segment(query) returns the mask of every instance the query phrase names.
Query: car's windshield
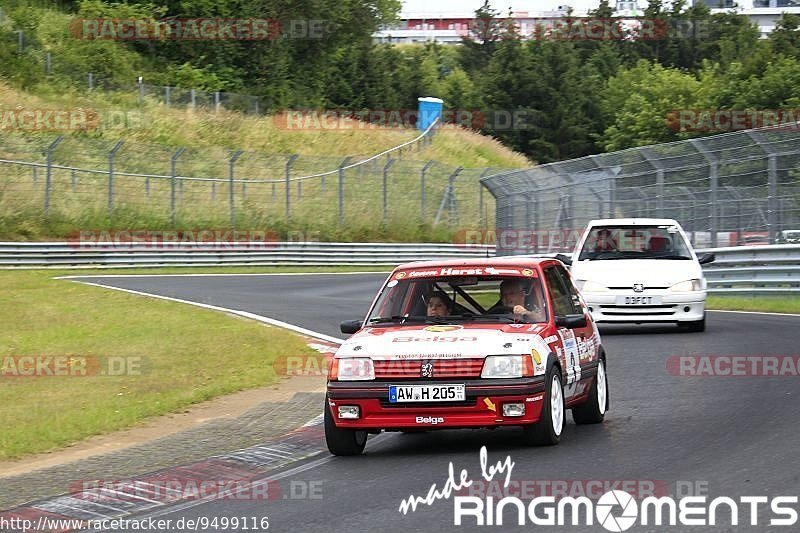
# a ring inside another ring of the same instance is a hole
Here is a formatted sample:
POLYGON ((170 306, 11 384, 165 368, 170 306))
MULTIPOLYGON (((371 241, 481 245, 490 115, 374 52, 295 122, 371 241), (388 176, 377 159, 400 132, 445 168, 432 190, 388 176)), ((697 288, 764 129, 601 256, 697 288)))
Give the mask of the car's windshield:
POLYGON ((651 259, 665 259, 688 260, 692 259, 691 253, 687 244, 676 226, 669 225, 637 226, 596 226, 591 229, 583 245, 578 260, 651 259))
MULTIPOLYGON (((513 322, 547 322, 547 308, 541 283, 534 270, 526 269, 512 269, 523 274, 515 276, 490 275, 444 276, 438 275, 443 269, 434 268, 427 271, 421 270, 397 271, 384 287, 369 315, 367 324, 375 326, 421 322, 438 324, 449 323, 480 322, 508 323, 513 322), (514 314, 515 305, 522 305, 528 313, 514 314)), ((484 269, 473 269, 482 273, 484 269)))

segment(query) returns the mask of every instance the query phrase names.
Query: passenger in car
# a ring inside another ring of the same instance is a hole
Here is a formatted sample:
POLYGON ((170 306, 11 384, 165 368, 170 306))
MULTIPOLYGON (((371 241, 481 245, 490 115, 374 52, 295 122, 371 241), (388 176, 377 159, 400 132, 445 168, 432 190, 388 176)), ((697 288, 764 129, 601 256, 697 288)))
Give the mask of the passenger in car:
POLYGON ((445 294, 437 291, 429 296, 427 304, 427 316, 446 316, 452 314, 452 304, 445 294))

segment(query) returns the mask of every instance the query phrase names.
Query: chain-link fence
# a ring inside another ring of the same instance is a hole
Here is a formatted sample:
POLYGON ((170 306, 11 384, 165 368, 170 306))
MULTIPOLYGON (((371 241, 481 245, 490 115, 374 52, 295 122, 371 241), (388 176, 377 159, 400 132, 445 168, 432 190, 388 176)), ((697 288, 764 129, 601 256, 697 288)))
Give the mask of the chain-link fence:
POLYGON ((334 157, 263 153, 208 148, 188 149, 123 141, 111 142, 75 136, 53 137, 10 135, 0 136, 0 210, 7 215, 15 211, 67 221, 73 228, 106 227, 109 220, 152 229, 175 227, 238 228, 288 227, 327 230, 323 234, 336 235, 336 229, 385 227, 388 238, 423 224, 448 230, 460 225, 483 226, 494 217, 493 204, 481 185, 479 179, 501 169, 464 169, 420 159, 418 154, 431 142, 433 128, 414 140, 372 157, 334 157))
POLYGON ((571 250, 582 230, 590 219, 641 217, 676 219, 690 235, 696 247, 708 247, 774 243, 781 240, 781 231, 800 229, 800 123, 777 127, 731 133, 592 156, 489 176, 482 181, 496 199, 496 222, 498 254, 502 255, 571 250), (510 233, 524 228, 534 230, 537 236, 525 240, 501 238, 504 231, 510 233))

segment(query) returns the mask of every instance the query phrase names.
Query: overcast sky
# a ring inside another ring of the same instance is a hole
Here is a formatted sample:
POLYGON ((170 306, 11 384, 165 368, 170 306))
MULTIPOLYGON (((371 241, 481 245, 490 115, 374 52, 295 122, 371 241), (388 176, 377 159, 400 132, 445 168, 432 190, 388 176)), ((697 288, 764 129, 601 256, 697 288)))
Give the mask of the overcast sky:
MULTIPOLYGON (((570 5, 577 11, 584 11, 595 8, 601 0, 491 0, 492 5, 502 13, 507 13, 509 5, 516 11, 527 11, 532 12, 551 11, 560 5, 570 5)), ((403 11, 424 12, 465 12, 472 13, 483 4, 483 0, 403 0, 403 11)), ((646 0, 639 0, 639 5, 642 9, 647 4, 646 0)), ((616 2, 611 0, 610 5, 614 6, 616 2)))

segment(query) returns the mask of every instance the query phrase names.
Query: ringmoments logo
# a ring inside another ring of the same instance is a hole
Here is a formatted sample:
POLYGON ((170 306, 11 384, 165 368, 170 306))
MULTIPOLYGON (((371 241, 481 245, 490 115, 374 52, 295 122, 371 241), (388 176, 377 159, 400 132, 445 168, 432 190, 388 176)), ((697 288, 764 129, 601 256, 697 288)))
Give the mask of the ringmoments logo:
POLYGON ((515 465, 510 456, 493 464, 489 463, 485 445, 480 451, 480 477, 473 477, 466 468, 456 472, 452 462, 448 465, 447 479, 442 485, 432 484, 424 497, 411 495, 401 501, 398 510, 405 515, 421 506, 431 506, 442 500, 452 499, 454 526, 534 525, 539 526, 590 526, 598 524, 608 531, 623 532, 637 525, 675 526, 684 531, 695 526, 737 526, 741 523, 756 526, 796 526, 798 519, 798 496, 741 496, 737 498, 722 496, 710 498, 700 490, 706 482, 676 482, 676 497, 659 495, 663 487, 654 480, 585 480, 568 482, 569 486, 583 490, 608 482, 618 485, 632 483, 637 497, 622 488, 612 488, 597 497, 552 495, 552 485, 558 480, 540 480, 536 496, 528 499, 503 494, 512 486, 511 474, 515 465), (503 487, 499 495, 465 495, 475 485, 486 487, 501 482, 503 487), (696 490, 688 493, 683 490, 693 485, 696 490))

